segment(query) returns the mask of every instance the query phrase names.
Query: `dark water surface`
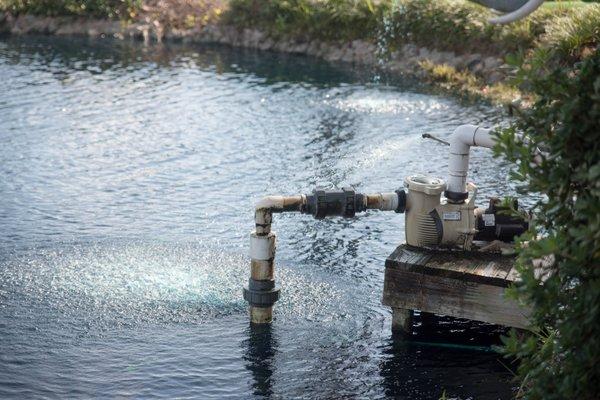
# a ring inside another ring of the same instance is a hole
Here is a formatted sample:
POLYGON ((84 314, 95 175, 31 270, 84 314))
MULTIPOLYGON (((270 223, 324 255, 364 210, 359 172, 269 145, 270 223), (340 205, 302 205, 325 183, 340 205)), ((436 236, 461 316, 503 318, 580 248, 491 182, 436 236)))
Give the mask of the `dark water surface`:
MULTIPOLYGON (((283 290, 273 325, 251 330, 240 289, 249 277, 248 235, 253 225, 252 203, 265 194, 307 193, 315 186, 351 184, 363 191, 389 191, 401 186, 404 176, 417 171, 445 177, 447 148, 419 138, 424 131, 447 137, 459 123, 498 123, 499 110, 462 104, 401 80, 391 81, 347 66, 331 65, 309 58, 188 45, 153 46, 108 40, 91 41, 50 38, 0 39, 0 398, 66 397, 269 398, 382 398, 437 399, 445 392, 448 398, 496 399, 512 396, 511 376, 488 346, 496 341, 495 328, 446 319, 416 329, 413 342, 391 336, 389 310, 381 305, 384 259, 405 238, 402 214, 371 212, 351 220, 316 220, 302 215, 277 215, 274 228, 278 234, 277 279, 283 290)), ((507 191, 506 169, 485 150, 473 151, 472 172, 484 196, 507 191)))

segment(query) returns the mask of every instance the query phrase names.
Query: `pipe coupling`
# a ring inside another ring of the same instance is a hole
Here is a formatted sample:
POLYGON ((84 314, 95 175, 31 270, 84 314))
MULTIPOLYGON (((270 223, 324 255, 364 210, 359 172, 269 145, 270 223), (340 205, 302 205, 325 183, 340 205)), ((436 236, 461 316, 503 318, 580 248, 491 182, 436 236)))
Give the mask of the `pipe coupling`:
POLYGON ((364 199, 363 195, 355 192, 354 188, 350 187, 346 187, 341 189, 328 190, 320 189, 315 189, 312 194, 306 196, 307 200, 303 213, 312 214, 315 219, 322 219, 328 216, 341 216, 347 218, 353 218, 357 212, 361 212, 365 210, 364 199))
POLYGON ((398 189, 394 192, 397 194, 398 200, 398 204, 395 210, 393 210, 397 213, 404 213, 406 210, 406 192, 402 189, 398 189))
POLYGON ((244 287, 243 292, 243 297, 251 306, 265 308, 270 307, 279 299, 280 289, 275 287, 275 280, 255 280, 250 277, 248 287, 244 287))

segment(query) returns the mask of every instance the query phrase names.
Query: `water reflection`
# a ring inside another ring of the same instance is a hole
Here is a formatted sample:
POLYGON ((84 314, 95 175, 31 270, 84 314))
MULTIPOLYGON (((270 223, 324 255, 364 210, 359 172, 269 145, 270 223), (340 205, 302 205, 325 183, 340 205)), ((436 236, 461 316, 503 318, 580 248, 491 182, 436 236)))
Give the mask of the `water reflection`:
POLYGON ((500 335, 506 331, 498 326, 424 313, 415 312, 413 320, 413 329, 411 335, 393 334, 384 348, 380 371, 387 397, 404 399, 421 398, 433 399, 440 398, 444 394, 449 398, 471 398, 475 392, 478 398, 510 398, 514 393, 509 384, 511 375, 506 375, 504 383, 489 379, 492 375, 507 371, 501 360, 501 355, 495 353, 493 346, 500 344, 500 335))
POLYGON ((5 62, 14 65, 33 65, 39 70, 50 72, 57 80, 66 81, 79 71, 85 71, 100 78, 107 71, 124 75, 141 67, 151 74, 165 68, 182 67, 213 71, 220 75, 231 73, 247 73, 263 79, 264 84, 280 84, 275 90, 282 90, 292 84, 333 86, 346 82, 369 82, 370 78, 363 68, 341 70, 327 63, 317 62, 313 58, 290 54, 280 54, 267 59, 259 52, 252 50, 211 45, 195 45, 175 43, 140 46, 138 42, 77 37, 61 40, 52 37, 38 36, 30 36, 23 38, 7 37, 4 42, 0 42, 0 50, 5 62))
POLYGON ((273 383, 272 378, 275 368, 275 357, 277 353, 278 345, 277 339, 270 324, 262 325, 250 324, 248 331, 248 339, 244 341, 245 352, 244 354, 245 368, 251 372, 253 379, 252 386, 253 394, 266 398, 270 398, 273 394, 273 383))

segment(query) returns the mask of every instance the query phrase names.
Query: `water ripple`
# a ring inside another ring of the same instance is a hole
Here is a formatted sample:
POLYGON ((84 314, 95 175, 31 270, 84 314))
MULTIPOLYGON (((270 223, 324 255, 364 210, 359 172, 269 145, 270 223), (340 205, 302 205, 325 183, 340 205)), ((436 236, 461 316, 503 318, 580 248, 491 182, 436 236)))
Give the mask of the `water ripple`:
MULTIPOLYGON (((493 353, 445 347, 431 343, 496 341, 498 333, 488 326, 442 319, 425 330, 426 321, 418 321, 415 342, 406 342, 390 336, 390 310, 380 305, 384 259, 404 238, 404 217, 373 211, 349 220, 330 219, 319 221, 300 215, 276 215, 273 227, 278 233, 277 280, 283 291, 271 327, 250 328, 240 290, 248 278, 247 236, 252 226, 252 203, 266 194, 306 193, 316 186, 328 187, 351 184, 363 191, 388 191, 401 187, 404 176, 418 171, 445 177, 446 148, 419 138, 425 131, 445 138, 459 123, 502 123, 494 109, 481 105, 468 105, 426 92, 406 80, 392 80, 374 85, 372 73, 302 57, 193 45, 149 45, 124 41, 46 38, 6 38, 0 40, 0 376, 0 398, 64 397, 73 398, 155 397, 176 398, 437 398, 445 391, 453 398, 511 398, 510 378, 493 353)), ((514 189, 507 180, 508 165, 490 162, 489 151, 474 151, 470 160, 483 197, 514 189)))

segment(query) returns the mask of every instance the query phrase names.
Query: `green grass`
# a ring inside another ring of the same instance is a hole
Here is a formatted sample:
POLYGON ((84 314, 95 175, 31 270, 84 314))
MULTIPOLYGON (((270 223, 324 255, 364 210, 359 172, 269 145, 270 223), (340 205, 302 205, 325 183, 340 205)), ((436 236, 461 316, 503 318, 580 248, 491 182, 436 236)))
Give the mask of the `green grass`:
POLYGON ((483 7, 465 0, 384 0, 380 1, 366 0, 230 0, 228 10, 224 15, 224 22, 241 27, 259 28, 277 38, 286 37, 305 40, 347 41, 357 39, 375 40, 385 38, 387 45, 393 48, 407 42, 442 50, 451 50, 461 53, 478 52, 492 54, 517 52, 532 48, 556 19, 569 16, 582 9, 591 7, 582 2, 554 2, 541 8, 525 20, 502 26, 488 24, 486 20, 493 14, 483 7))
MULTIPOLYGON (((399 0, 393 10, 391 15, 392 33, 397 42, 411 41, 417 44, 442 50, 449 50, 461 53, 476 52, 489 53, 512 52, 532 46, 537 38, 544 32, 544 28, 549 21, 557 16, 557 11, 539 10, 526 20, 508 25, 491 25, 485 21, 493 14, 485 8, 467 1, 459 0, 399 0)), ((561 10, 560 15, 569 11, 561 10)))
POLYGON ((564 59, 573 57, 578 58, 581 56, 581 51, 585 51, 586 48, 597 46, 600 42, 600 5, 596 4, 582 8, 578 8, 574 10, 567 16, 555 19, 546 29, 546 33, 541 39, 540 44, 542 48, 550 52, 553 57, 564 59))
POLYGON ((313 39, 330 40, 349 40, 369 38, 374 39, 377 35, 383 15, 391 7, 388 1, 375 4, 372 0, 336 0, 322 1, 300 0, 229 0, 229 10, 224 15, 224 23, 242 27, 257 28, 267 32, 275 38, 288 37, 307 40, 313 39))
POLYGON ((437 64, 427 61, 421 61, 420 66, 425 73, 425 80, 437 87, 456 94, 468 100, 479 100, 483 99, 493 104, 510 104, 516 99, 528 102, 531 100, 526 97, 514 86, 504 82, 500 82, 489 85, 479 78, 467 71, 460 71, 451 66, 443 64, 437 64))
POLYGON ((596 2, 598 2, 593 0, 583 1, 565 1, 560 0, 556 1, 547 1, 543 3, 542 7, 545 8, 566 8, 581 7, 586 5, 587 4, 596 2))

